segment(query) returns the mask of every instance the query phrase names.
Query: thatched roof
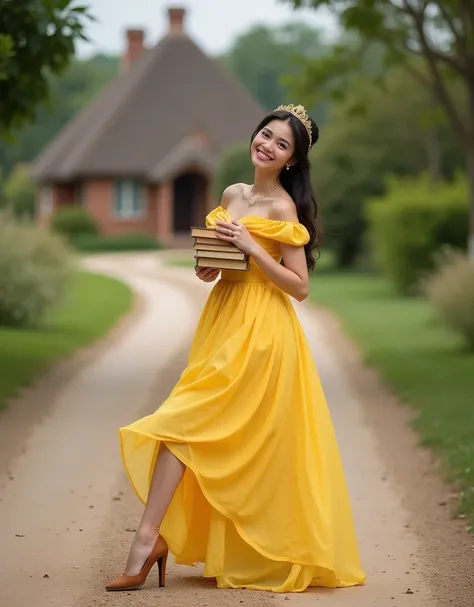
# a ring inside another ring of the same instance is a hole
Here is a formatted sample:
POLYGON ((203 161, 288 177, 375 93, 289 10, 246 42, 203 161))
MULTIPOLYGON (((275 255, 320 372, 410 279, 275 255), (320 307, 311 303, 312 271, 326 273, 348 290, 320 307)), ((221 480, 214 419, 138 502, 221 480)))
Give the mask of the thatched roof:
POLYGON ((157 181, 179 169, 182 164, 190 161, 211 169, 222 151, 248 138, 263 114, 263 110, 240 83, 218 63, 206 56, 186 34, 172 30, 152 50, 144 50, 129 70, 119 75, 55 137, 34 163, 32 176, 41 181, 68 181, 81 178, 121 176, 142 178, 157 181))

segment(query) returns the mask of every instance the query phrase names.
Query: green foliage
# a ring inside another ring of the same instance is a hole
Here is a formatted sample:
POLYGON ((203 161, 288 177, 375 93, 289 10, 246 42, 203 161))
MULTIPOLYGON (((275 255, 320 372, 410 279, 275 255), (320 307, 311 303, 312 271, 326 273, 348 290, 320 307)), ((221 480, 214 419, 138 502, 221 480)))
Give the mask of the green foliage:
POLYGON ((77 6, 73 0, 33 0, 28 2, 3 1, 1 9, 0 54, 0 137, 6 137, 34 118, 37 107, 48 98, 49 88, 48 73, 59 74, 67 68, 74 55, 75 43, 78 38, 85 38, 84 31, 85 23, 91 18, 86 7, 77 6))
POLYGON ((363 209, 366 200, 384 194, 388 175, 415 175, 422 171, 430 171, 434 179, 440 177, 451 178, 463 163, 462 153, 450 128, 445 122, 431 123, 428 129, 421 119, 431 110, 430 101, 423 88, 412 83, 407 87, 407 78, 402 71, 394 69, 386 81, 385 90, 366 82, 363 86, 353 86, 347 100, 333 108, 328 125, 321 130, 321 136, 312 155, 313 177, 322 211, 321 215, 326 244, 335 252, 337 265, 341 267, 353 265, 364 250, 366 225, 363 209), (363 105, 364 114, 352 115, 348 114, 348 106, 363 105))
POLYGON ((61 208, 55 212, 51 219, 51 227, 54 231, 67 237, 73 239, 81 235, 95 235, 99 233, 99 226, 95 219, 89 215, 86 210, 79 206, 75 205, 70 207, 61 208))
MULTIPOLYGON (((337 95, 345 95, 358 70, 356 58, 372 45, 377 44, 381 48, 382 72, 374 74, 374 79, 383 83, 386 75, 394 65, 402 66, 413 78, 412 82, 421 83, 441 107, 465 155, 465 162, 471 175, 469 182, 469 199, 474 207, 474 166, 470 160, 474 154, 474 139, 472 135, 472 125, 474 97, 474 55, 471 50, 474 37, 474 20, 466 3, 443 0, 431 0, 422 3, 393 0, 286 0, 296 7, 329 8, 338 18, 343 28, 355 36, 356 45, 336 45, 334 53, 323 58, 307 61, 305 82, 309 96, 315 87, 319 90, 334 89, 337 95), (459 96, 453 95, 453 82, 458 86, 459 96), (468 100, 468 108, 463 107, 464 100, 468 100)), ((469 254, 474 257, 474 245, 469 254)))
POLYGON ((0 217, 0 325, 17 326, 28 326, 37 325, 52 306, 57 305, 63 296, 67 282, 71 274, 71 257, 68 249, 61 238, 27 223, 20 223, 5 212, 0 217))
POLYGON ((220 162, 215 174, 214 189, 216 197, 221 197, 226 187, 235 183, 253 183, 254 169, 250 158, 249 143, 244 143, 233 148, 222 155, 220 162))
POLYGON ((101 252, 155 250, 161 248, 161 245, 154 237, 141 234, 129 234, 114 236, 101 236, 90 234, 77 235, 73 240, 74 247, 83 252, 101 252))
POLYGON ((13 44, 13 40, 9 34, 5 33, 0 33, 0 80, 5 79, 8 67, 8 63, 14 55, 13 44))
MULTIPOLYGON (((359 49, 359 42, 358 38, 345 33, 339 42, 327 47, 324 52, 312 57, 302 57, 299 62, 299 69, 287 80, 291 94, 309 107, 317 103, 338 102, 346 100, 353 87, 361 81, 372 80, 380 85, 385 72, 383 64, 384 50, 380 43, 373 42, 359 49)), ((348 106, 349 111, 358 111, 358 106, 348 106)))
POLYGON ((9 207, 17 217, 28 218, 32 219, 35 214, 35 187, 30 175, 28 166, 23 164, 17 164, 13 170, 5 181, 2 194, 3 202, 3 206, 9 207))
POLYGON ((24 126, 15 136, 15 141, 0 141, 0 165, 7 176, 16 163, 33 161, 44 147, 72 118, 81 109, 118 73, 118 59, 113 57, 99 55, 88 60, 75 60, 64 74, 48 76, 48 85, 50 89, 50 99, 48 103, 39 106, 36 118, 33 122, 24 126))
MULTIPOLYGON (((330 81, 334 83, 337 94, 345 92, 341 84, 352 80, 355 72, 366 69, 364 63, 367 50, 377 45, 379 60, 373 75, 377 78, 394 65, 406 65, 418 80, 426 83, 436 94, 451 118, 450 100, 446 98, 445 83, 453 76, 472 82, 472 73, 464 67, 474 62, 468 45, 459 43, 458 37, 470 39, 474 33, 474 21, 465 18, 463 4, 436 0, 430 0, 423 9, 408 2, 400 3, 395 0, 388 0, 381 2, 374 0, 285 0, 295 7, 330 8, 338 18, 346 35, 341 44, 336 44, 332 53, 321 58, 313 58, 308 61, 306 67, 309 72, 313 72, 312 84, 317 86, 330 81), (414 56, 420 58, 425 67, 436 67, 425 73, 420 72, 417 65, 410 65, 414 56)), ((308 86, 312 80, 308 78, 308 86)), ((455 122, 460 119, 459 114, 455 122)))
POLYGON ((391 179, 386 197, 370 201, 367 206, 367 214, 371 239, 375 260, 400 292, 407 293, 415 288, 423 273, 433 266, 435 255, 446 245, 463 248, 467 242, 468 222, 467 185, 465 178, 459 178, 453 183, 432 183, 426 177, 417 179, 391 179))
POLYGON ((449 249, 442 252, 437 260, 435 271, 427 277, 424 283, 424 290, 434 307, 449 327, 461 335, 470 349, 474 351, 474 262, 458 252, 449 249))
MULTIPOLYGON (((261 104, 268 112, 283 103, 295 102, 290 98, 286 83, 301 72, 301 58, 312 58, 320 55, 325 52, 326 44, 321 31, 305 24, 296 22, 277 28, 271 28, 258 25, 239 37, 228 52, 221 59, 226 68, 230 70, 261 104)), ((311 112, 317 120, 321 121, 323 108, 310 107, 311 112)))

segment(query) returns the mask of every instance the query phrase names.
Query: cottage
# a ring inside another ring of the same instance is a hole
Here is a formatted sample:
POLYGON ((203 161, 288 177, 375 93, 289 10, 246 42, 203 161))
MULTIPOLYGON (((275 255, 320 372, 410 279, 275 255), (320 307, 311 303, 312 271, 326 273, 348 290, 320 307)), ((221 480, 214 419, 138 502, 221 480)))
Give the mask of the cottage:
POLYGON ((57 209, 69 205, 82 205, 99 222, 103 235, 115 235, 130 232, 156 236, 170 245, 193 224, 201 221, 205 213, 216 204, 212 194, 213 175, 222 152, 247 138, 262 116, 263 110, 239 82, 218 63, 205 55, 184 30, 185 9, 170 7, 168 33, 154 48, 149 49, 144 46, 144 31, 139 29, 128 30, 126 48, 122 60, 120 74, 54 138, 34 163, 33 175, 38 185, 38 219, 44 225, 57 209))

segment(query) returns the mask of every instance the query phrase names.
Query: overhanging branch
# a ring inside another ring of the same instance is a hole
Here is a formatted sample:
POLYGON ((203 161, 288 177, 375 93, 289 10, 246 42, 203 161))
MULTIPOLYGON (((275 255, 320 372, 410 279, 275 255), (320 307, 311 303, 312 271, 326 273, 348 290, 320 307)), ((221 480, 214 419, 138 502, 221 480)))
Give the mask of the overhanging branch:
POLYGON ((469 22, 471 29, 471 36, 474 36, 474 12, 472 9, 472 0, 460 0, 461 8, 464 14, 464 23, 469 22))
POLYGON ((419 11, 407 0, 403 0, 403 4, 404 8, 400 6, 392 5, 401 13, 407 15, 411 18, 422 47, 422 52, 425 56, 429 53, 437 60, 445 63, 455 72, 464 78, 469 77, 469 70, 467 64, 447 53, 435 49, 430 43, 426 35, 425 29, 426 19, 426 2, 419 11))
POLYGON ((465 57, 467 53, 467 42, 464 28, 462 24, 462 20, 460 20, 461 26, 461 31, 457 27, 454 19, 447 9, 443 2, 438 2, 437 6, 444 18, 454 38, 455 44, 459 51, 459 53, 465 57))
MULTIPOLYGON (((445 108, 449 118, 455 131, 464 145, 468 143, 469 138, 468 131, 463 122, 448 91, 445 83, 441 74, 437 60, 440 59, 430 46, 425 34, 424 27, 424 21, 421 15, 414 10, 407 0, 403 0, 405 5, 412 15, 419 38, 422 53, 427 62, 432 81, 432 88, 445 108)), ((461 74, 466 77, 465 73, 461 74)))

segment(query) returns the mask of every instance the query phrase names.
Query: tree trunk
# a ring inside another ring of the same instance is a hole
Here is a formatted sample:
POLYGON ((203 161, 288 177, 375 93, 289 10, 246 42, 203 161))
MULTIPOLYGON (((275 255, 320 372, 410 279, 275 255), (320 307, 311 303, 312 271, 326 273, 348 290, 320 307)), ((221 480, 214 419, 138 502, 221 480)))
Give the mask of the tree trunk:
POLYGON ((474 261, 474 141, 470 141, 467 151, 467 166, 468 188, 469 212, 469 226, 468 255, 470 259, 474 261))
MULTIPOLYGON (((429 173, 432 181, 437 182, 442 181, 443 177, 442 170, 442 153, 440 137, 440 131, 439 124, 436 122, 429 127, 428 128, 426 134, 426 147, 429 173)), ((439 107, 439 102, 435 94, 431 88, 428 92, 428 106, 431 111, 439 107)))
POLYGON ((442 172, 442 158, 438 127, 431 127, 426 136, 426 148, 427 152, 428 166, 430 177, 433 182, 437 182, 441 181, 443 177, 442 172))
POLYGON ((467 169, 468 191, 469 213, 468 246, 468 258, 474 261, 474 81, 470 81, 468 86, 469 118, 466 142, 467 169))

